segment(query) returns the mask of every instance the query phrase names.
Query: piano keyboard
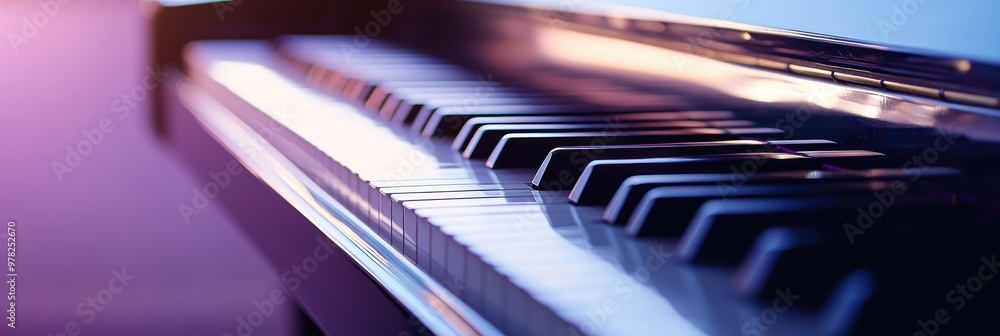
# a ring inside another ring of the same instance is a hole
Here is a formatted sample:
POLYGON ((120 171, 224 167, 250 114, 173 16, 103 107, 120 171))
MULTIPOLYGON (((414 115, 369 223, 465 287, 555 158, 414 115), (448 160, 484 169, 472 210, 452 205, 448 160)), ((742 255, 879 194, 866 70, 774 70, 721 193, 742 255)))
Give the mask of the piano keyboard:
POLYGON ((622 94, 612 84, 571 74, 553 75, 553 83, 574 89, 558 93, 544 92, 395 45, 375 41, 349 54, 340 48, 354 36, 286 37, 279 42, 199 42, 187 50, 188 74, 196 84, 228 96, 233 109, 252 109, 268 118, 256 119, 267 131, 301 138, 312 147, 292 156, 301 166, 307 161, 325 162, 330 175, 313 177, 401 255, 442 284, 505 333, 541 335, 736 334, 748 335, 849 334, 959 334, 999 328, 998 286, 988 282, 997 271, 996 180, 992 157, 970 157, 955 148, 972 145, 970 140, 928 129, 856 122, 857 117, 817 115, 796 129, 782 128, 759 113, 715 108, 701 98, 649 93, 622 94), (588 103, 595 94, 623 102, 613 107, 588 103))

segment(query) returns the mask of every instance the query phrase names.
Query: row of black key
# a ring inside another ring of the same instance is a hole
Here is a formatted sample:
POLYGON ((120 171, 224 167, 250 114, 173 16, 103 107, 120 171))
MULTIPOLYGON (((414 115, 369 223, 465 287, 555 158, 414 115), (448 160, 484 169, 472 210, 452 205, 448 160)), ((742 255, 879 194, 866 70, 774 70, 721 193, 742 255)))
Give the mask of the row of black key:
MULTIPOLYGON (((899 310, 890 321, 926 315, 934 299, 922 295, 902 296, 915 290, 892 287, 902 283, 926 291, 955 273, 944 272, 925 281, 908 278, 920 276, 914 268, 895 268, 901 253, 943 256, 976 258, 975 252, 990 257, 989 240, 998 236, 987 214, 996 200, 991 183, 977 184, 983 176, 966 177, 960 169, 917 167, 899 168, 903 163, 874 151, 842 149, 836 142, 819 139, 788 139, 785 131, 760 126, 730 111, 676 111, 646 107, 619 109, 586 105, 570 95, 538 92, 526 88, 501 86, 445 62, 387 47, 366 49, 366 56, 347 63, 332 61, 310 71, 310 80, 364 106, 385 120, 409 127, 426 137, 454 137, 452 148, 468 159, 483 160, 489 168, 538 168, 530 186, 542 190, 570 190, 569 201, 581 206, 606 206, 603 219, 636 236, 676 239, 680 256, 690 261, 739 265, 736 286, 748 295, 762 297, 772 288, 790 286, 801 290, 809 306, 837 316, 861 311, 859 319, 844 330, 909 330, 913 323, 889 326, 872 322, 880 306, 899 310), (863 295, 865 286, 874 286, 862 301, 843 303, 849 295, 830 295, 838 290, 863 295), (958 239, 982 242, 965 249, 949 249, 958 239), (880 224, 866 227, 864 217, 880 224)), ((496 185, 495 190, 521 190, 516 186, 496 185)))

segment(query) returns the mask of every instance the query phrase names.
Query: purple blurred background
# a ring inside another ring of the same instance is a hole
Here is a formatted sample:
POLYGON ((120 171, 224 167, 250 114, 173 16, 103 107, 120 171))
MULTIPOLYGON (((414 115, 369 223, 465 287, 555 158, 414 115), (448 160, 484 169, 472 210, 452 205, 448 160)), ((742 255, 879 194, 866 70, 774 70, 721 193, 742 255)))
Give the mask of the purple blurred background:
MULTIPOLYGON (((122 109, 121 96, 141 89, 149 64, 148 15, 138 1, 88 0, 63 1, 36 32, 25 31, 23 18, 29 19, 45 10, 37 1, 0 1, 0 32, 5 36, 0 55, 0 219, 17 223, 17 328, 0 327, 0 335, 60 335, 68 329, 86 335, 237 335, 238 323, 260 309, 276 290, 288 293, 278 276, 313 254, 321 233, 244 169, 187 224, 178 207, 192 204, 193 192, 210 181, 210 172, 223 170, 232 159, 189 119, 173 117, 170 137, 158 138, 151 129, 150 98, 136 102, 136 108, 122 109), (103 120, 114 129, 103 133, 98 130, 103 120), (68 153, 67 145, 80 155, 79 160, 68 153), (121 287, 119 278, 126 278, 129 285, 121 287)), ((408 330, 407 316, 341 253, 321 263, 321 270, 293 294, 321 295, 323 300, 339 303, 332 310, 314 312, 324 317, 320 327, 335 334, 397 334, 408 330)), ((280 335, 308 332, 311 324, 302 320, 295 303, 283 302, 253 330, 253 335, 280 335)))

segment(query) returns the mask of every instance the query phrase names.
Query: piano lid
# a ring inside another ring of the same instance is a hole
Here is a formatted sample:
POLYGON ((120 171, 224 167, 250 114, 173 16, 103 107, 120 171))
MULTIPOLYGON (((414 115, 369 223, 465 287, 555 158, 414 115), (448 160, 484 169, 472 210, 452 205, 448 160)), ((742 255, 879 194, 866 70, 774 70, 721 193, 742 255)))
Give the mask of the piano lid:
POLYGON ((576 9, 596 13, 606 12, 617 7, 632 12, 666 12, 702 18, 715 22, 726 21, 838 37, 880 45, 905 47, 1000 63, 1000 40, 988 37, 988 32, 1000 30, 1000 22, 995 21, 993 13, 1000 12, 1000 3, 980 0, 955 2, 943 2, 920 0, 844 0, 832 2, 808 2, 789 0, 765 1, 739 0, 689 1, 614 0, 584 1, 580 0, 537 0, 530 3, 559 10, 572 11, 576 9))
MULTIPOLYGON (((639 4, 649 8, 632 7, 604 2, 572 0, 532 2, 475 0, 497 9, 517 10, 551 26, 571 28, 578 26, 601 29, 616 38, 650 40, 663 47, 728 62, 788 72, 794 75, 800 75, 965 104, 995 108, 1000 107, 1000 39, 963 37, 958 38, 936 37, 924 43, 912 37, 897 45, 893 41, 865 42, 881 34, 862 33, 864 29, 830 29, 838 25, 808 23, 808 15, 792 20, 777 20, 781 14, 800 15, 808 9, 822 10, 814 7, 787 10, 778 6, 771 18, 759 16, 757 22, 774 20, 776 24, 804 29, 815 28, 811 31, 791 30, 736 23, 738 13, 750 8, 751 0, 733 0, 730 6, 722 6, 715 18, 702 18, 671 13, 659 9, 668 9, 703 14, 712 5, 684 6, 661 2, 622 0, 616 2, 624 4, 639 4), (844 38, 819 32, 852 33, 844 38), (943 45, 946 38, 953 44, 943 45)), ((952 25, 946 31, 960 33, 986 29, 983 24, 1000 26, 995 20, 977 20, 972 16, 967 25, 956 24, 954 19, 935 22, 935 26, 952 25)), ((823 14, 842 17, 863 10, 863 6, 856 1, 837 5, 839 10, 823 14)), ((924 26, 934 21, 913 19, 910 26, 924 26)), ((890 4, 886 22, 892 24, 893 8, 890 4)), ((942 17, 950 13, 927 13, 926 16, 942 17)), ((971 12, 952 9, 951 18, 960 13, 971 12)), ((875 21, 871 30, 879 32, 879 22, 875 21)), ((912 0, 919 5, 930 7, 925 1, 912 0)), ((850 21, 857 22, 865 19, 859 18, 850 21)), ((1000 5, 982 4, 987 7, 1000 5)), ((858 23, 843 23, 848 26, 858 23)))
POLYGON ((435 53, 475 69, 478 73, 546 91, 565 93, 595 105, 623 107, 623 102, 643 103, 667 99, 669 109, 706 109, 696 103, 709 101, 712 108, 757 111, 775 116, 799 112, 856 115, 879 127, 931 127, 939 131, 966 135, 975 140, 1000 143, 1000 65, 986 61, 952 56, 910 48, 887 46, 842 38, 700 18, 649 10, 569 1, 580 6, 547 7, 535 4, 515 4, 509 1, 438 1, 436 7, 420 7, 427 15, 410 16, 394 40, 405 45, 435 53), (558 74, 577 71, 602 81, 582 81, 558 74), (619 96, 628 91, 628 99, 619 96), (608 94, 594 95, 595 90, 608 94))

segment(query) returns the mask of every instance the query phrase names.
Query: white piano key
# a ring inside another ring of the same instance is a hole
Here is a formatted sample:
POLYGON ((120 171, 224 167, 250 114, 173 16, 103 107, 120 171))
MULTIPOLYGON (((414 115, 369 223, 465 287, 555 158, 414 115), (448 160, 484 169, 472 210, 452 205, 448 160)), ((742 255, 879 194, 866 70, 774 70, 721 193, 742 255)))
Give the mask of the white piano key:
MULTIPOLYGON (((454 284, 461 298, 505 330, 549 335, 569 334, 569 324, 581 328, 592 320, 588 313, 602 308, 605 299, 616 298, 616 283, 630 276, 624 265, 642 264, 641 256, 628 253, 644 242, 623 239, 619 228, 605 227, 593 220, 601 217, 599 208, 573 208, 562 195, 547 197, 487 197, 479 199, 432 199, 404 201, 394 212, 391 195, 409 193, 397 188, 384 195, 379 190, 423 185, 410 191, 471 191, 460 187, 449 189, 442 184, 528 182, 534 172, 526 170, 489 170, 460 159, 443 141, 427 142, 373 119, 373 113, 360 113, 355 106, 328 97, 291 80, 271 69, 268 62, 250 53, 225 53, 225 57, 194 59, 192 68, 217 82, 289 131, 286 136, 303 139, 304 147, 316 147, 296 155, 323 157, 323 165, 334 178, 322 184, 331 190, 331 194, 376 225, 381 218, 383 199, 388 205, 388 241, 424 270, 429 270, 432 253, 445 276, 438 281, 446 286, 451 278, 465 282, 454 284), (399 170, 412 154, 423 161, 404 174, 399 170), (284 119, 273 107, 279 106, 297 115, 295 122, 284 119)), ((730 292, 719 286, 700 286, 706 282, 725 283, 727 272, 696 270, 696 276, 679 282, 669 291, 637 283, 628 299, 617 297, 615 312, 592 331, 597 334, 661 334, 665 330, 681 335, 737 331, 741 322, 732 320, 733 312, 752 311, 746 304, 726 298, 730 292), (714 302, 685 305, 685 298, 705 298, 714 302), (695 291, 679 300, 670 291, 695 291), (705 289, 719 291, 716 295, 705 295, 705 289)), ((372 56, 372 65, 399 56, 411 57, 417 54, 371 44, 365 52, 372 56)), ((340 51, 330 46, 313 51, 319 57, 335 57, 340 51)), ((660 276, 684 273, 675 270, 661 271, 660 276)), ((354 78, 353 83, 361 83, 365 78, 354 78)))

